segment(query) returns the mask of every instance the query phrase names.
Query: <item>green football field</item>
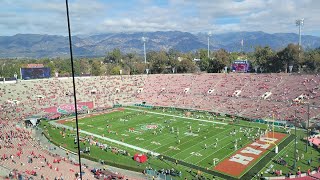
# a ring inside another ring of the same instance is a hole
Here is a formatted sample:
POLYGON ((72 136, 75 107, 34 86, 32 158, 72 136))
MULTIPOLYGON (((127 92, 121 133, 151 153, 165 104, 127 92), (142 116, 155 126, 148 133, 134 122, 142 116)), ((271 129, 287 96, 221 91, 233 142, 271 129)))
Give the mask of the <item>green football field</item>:
MULTIPOLYGON (((207 112, 192 111, 190 116, 186 117, 184 110, 179 110, 168 108, 155 108, 151 109, 132 107, 128 107, 118 110, 98 115, 84 117, 79 118, 80 137, 86 136, 86 133, 93 133, 94 139, 102 143, 128 151, 132 155, 138 152, 153 152, 206 169, 213 170, 213 159, 216 159, 215 165, 232 155, 236 150, 234 145, 237 141, 237 150, 253 142, 253 140, 246 137, 242 131, 250 129, 252 135, 256 133, 259 127, 262 131, 267 128, 266 124, 257 123, 240 120, 235 120, 225 116, 213 116, 207 112)), ((298 167, 305 169, 311 166, 306 166, 306 159, 311 158, 317 159, 319 154, 315 149, 309 146, 309 151, 305 153, 305 160, 297 162, 296 168, 291 167, 293 163, 294 147, 292 142, 285 147, 280 149, 280 153, 276 155, 273 159, 265 159, 264 168, 261 170, 268 176, 275 176, 267 171, 272 166, 277 169, 283 169, 283 172, 293 171, 298 167), (288 155, 289 166, 283 166, 275 163, 275 159, 288 155)), ((141 168, 139 164, 125 156, 114 155, 111 151, 102 151, 97 147, 91 145, 91 156, 96 159, 104 159, 117 164, 141 168)), ((46 123, 42 124, 53 128, 46 128, 49 136, 49 140, 54 141, 72 151, 76 151, 73 143, 73 139, 75 135, 74 131, 66 131, 67 137, 63 138, 56 126, 46 123)), ((147 165, 158 169, 164 167, 174 167, 184 172, 183 177, 189 177, 188 172, 189 167, 186 167, 179 164, 177 166, 169 162, 161 161, 156 158, 150 158, 147 165)), ((301 153, 303 153, 305 132, 301 130, 297 130, 298 142, 297 147, 301 153)), ((55 121, 71 128, 75 128, 75 121, 70 119, 55 121)), ((255 167, 255 163, 245 169, 242 175, 255 167)), ((275 126, 275 131, 284 132, 283 128, 275 126)), ((81 142, 82 149, 88 146, 85 142, 81 142)), ((313 161, 311 167, 315 167, 318 161, 313 161)))
MULTIPOLYGON (((210 116, 195 113, 190 117, 185 117, 181 112, 169 111, 164 112, 160 111, 148 111, 128 108, 123 111, 113 112, 88 118, 79 119, 79 129, 106 137, 151 151, 202 167, 212 169, 214 166, 213 159, 217 158, 216 165, 222 160, 228 157, 235 152, 235 141, 238 144, 237 149, 253 142, 252 139, 246 138, 239 128, 250 128, 236 125, 228 125, 231 119, 227 117, 217 119, 210 116), (232 135, 232 131, 237 133, 232 135)), ((257 132, 257 128, 250 127, 252 136, 257 132)), ((70 121, 63 125, 74 126, 74 122, 70 121)))

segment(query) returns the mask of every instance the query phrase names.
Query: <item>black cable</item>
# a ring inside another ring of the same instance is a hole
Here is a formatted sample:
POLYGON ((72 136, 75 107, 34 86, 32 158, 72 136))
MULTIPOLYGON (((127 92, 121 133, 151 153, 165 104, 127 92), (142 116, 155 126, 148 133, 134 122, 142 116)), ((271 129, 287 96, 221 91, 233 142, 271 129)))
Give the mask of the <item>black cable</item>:
POLYGON ((68 28, 69 43, 70 51, 71 62, 72 76, 73 84, 74 102, 75 111, 76 121, 77 139, 78 153, 79 165, 80 171, 79 176, 80 174, 80 179, 82 180, 82 171, 81 167, 82 167, 81 161, 80 148, 80 142, 79 133, 78 120, 77 103, 76 93, 75 82, 74 66, 73 61, 72 43, 71 36, 71 30, 70 26, 69 13, 68 0, 66 0, 66 8, 68 28))

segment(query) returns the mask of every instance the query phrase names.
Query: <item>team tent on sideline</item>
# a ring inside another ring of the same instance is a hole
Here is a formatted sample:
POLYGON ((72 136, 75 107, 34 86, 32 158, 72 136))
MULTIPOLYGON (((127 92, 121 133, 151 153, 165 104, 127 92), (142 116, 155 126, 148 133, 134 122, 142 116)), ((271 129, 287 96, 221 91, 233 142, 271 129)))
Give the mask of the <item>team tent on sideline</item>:
POLYGON ((136 153, 134 156, 134 160, 140 163, 143 163, 147 161, 147 156, 144 154, 136 153))

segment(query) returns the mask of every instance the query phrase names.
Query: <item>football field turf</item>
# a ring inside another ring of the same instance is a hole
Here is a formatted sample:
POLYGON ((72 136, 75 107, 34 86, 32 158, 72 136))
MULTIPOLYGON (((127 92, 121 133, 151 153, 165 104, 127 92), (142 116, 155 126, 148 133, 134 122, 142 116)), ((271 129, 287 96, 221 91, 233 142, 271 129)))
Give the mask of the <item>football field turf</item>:
MULTIPOLYGON (((171 157, 175 159, 196 165, 205 168, 213 169, 214 166, 213 159, 216 159, 216 165, 221 161, 231 155, 236 151, 235 146, 235 142, 237 145, 237 150, 254 141, 244 135, 244 130, 250 130, 250 135, 257 134, 258 128, 252 128, 235 125, 229 125, 228 123, 231 119, 224 117, 225 121, 217 121, 216 118, 210 118, 207 115, 199 116, 195 114, 191 117, 186 117, 180 112, 168 112, 162 113, 154 111, 133 109, 127 108, 127 109, 108 113, 91 117, 83 118, 79 120, 79 128, 84 131, 102 136, 154 152, 171 157)), ((64 125, 74 126, 74 121, 67 121, 64 125)))

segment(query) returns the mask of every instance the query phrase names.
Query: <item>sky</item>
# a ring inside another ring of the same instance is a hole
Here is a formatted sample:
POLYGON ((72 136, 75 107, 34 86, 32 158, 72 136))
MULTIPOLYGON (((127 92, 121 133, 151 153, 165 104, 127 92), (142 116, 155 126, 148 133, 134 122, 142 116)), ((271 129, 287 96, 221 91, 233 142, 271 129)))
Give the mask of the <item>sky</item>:
MULTIPOLYGON (((295 20, 304 18, 303 34, 320 36, 320 0, 69 0, 71 27, 72 35, 88 35, 115 32, 142 32, 165 31, 181 31, 195 33, 202 32, 206 33, 219 34, 228 32, 249 31, 263 31, 269 33, 280 33, 285 32, 298 33, 298 28, 295 24, 295 20)), ((40 34, 67 35, 67 28, 65 6, 65 0, 0 0, 0 36, 7 36, 17 34, 40 34)))

